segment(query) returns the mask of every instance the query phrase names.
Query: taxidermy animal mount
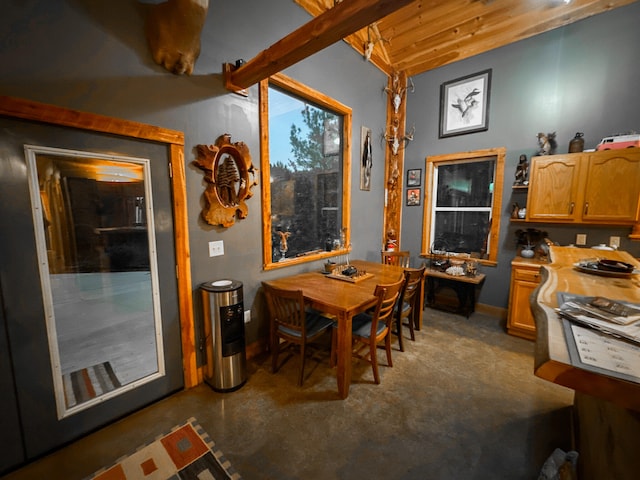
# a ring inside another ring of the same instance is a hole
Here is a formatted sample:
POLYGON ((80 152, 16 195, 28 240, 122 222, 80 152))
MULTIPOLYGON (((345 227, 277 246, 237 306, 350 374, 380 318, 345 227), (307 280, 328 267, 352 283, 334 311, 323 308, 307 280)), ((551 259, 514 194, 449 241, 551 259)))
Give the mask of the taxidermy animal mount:
POLYGON ((252 196, 251 188, 257 185, 256 177, 257 171, 252 163, 248 147, 242 142, 231 143, 231 138, 230 134, 224 134, 217 139, 214 145, 199 145, 195 147, 197 158, 193 163, 199 168, 205 172, 206 189, 204 193, 205 207, 202 211, 201 216, 208 224, 229 227, 235 223, 235 217, 241 219, 246 218, 249 209, 244 201, 252 196))
POLYGON ((538 133, 537 138, 539 146, 539 150, 538 155, 551 155, 555 154, 557 146, 556 137, 556 132, 544 134, 545 133, 538 133))
POLYGON ((411 78, 408 79, 410 86, 401 86, 398 74, 394 72, 392 79, 392 87, 394 88, 385 87, 384 90, 388 95, 392 97, 392 102, 394 109, 394 113, 397 114, 402 101, 402 99, 405 93, 409 88, 412 93, 415 91, 415 87, 411 78))
POLYGON ((191 75, 200 52, 200 36, 207 14, 209 0, 169 0, 163 3, 150 5, 146 13, 145 32, 150 51, 155 62, 170 72, 179 75, 185 74, 191 75))

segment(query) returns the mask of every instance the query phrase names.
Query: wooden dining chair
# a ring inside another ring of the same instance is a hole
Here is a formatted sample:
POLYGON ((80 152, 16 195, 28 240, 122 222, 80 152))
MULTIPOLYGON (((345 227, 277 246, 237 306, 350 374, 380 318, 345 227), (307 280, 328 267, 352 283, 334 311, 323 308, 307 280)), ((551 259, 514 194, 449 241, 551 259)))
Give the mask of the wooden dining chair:
MULTIPOLYGON (((377 356, 377 348, 383 346, 378 344, 384 340, 384 347, 386 351, 388 365, 392 367, 391 346, 391 331, 394 320, 393 311, 405 279, 392 284, 380 284, 376 286, 374 293, 378 300, 375 306, 367 312, 361 313, 352 318, 352 334, 353 344, 352 355, 357 358, 368 361, 372 366, 375 384, 380 384, 377 356)), ((332 340, 332 364, 335 364, 336 336, 335 334, 332 340)))
POLYGON ((424 264, 421 268, 417 269, 406 268, 404 272, 404 282, 397 302, 394 308, 394 314, 396 321, 396 331, 398 338, 400 351, 404 351, 403 334, 403 326, 409 326, 411 340, 415 342, 415 330, 417 327, 418 309, 423 307, 420 304, 420 292, 424 283, 426 266, 424 264))
POLYGON ((410 251, 386 251, 382 250, 381 253, 381 260, 383 264, 391 265, 400 266, 404 268, 409 268, 410 264, 410 251))
POLYGON ((263 283, 270 315, 270 347, 272 358, 272 372, 276 373, 279 369, 278 360, 279 354, 293 345, 297 345, 300 351, 301 363, 299 378, 299 386, 303 385, 306 353, 306 346, 316 340, 334 324, 333 320, 307 307, 305 303, 302 290, 291 290, 281 289, 263 283))

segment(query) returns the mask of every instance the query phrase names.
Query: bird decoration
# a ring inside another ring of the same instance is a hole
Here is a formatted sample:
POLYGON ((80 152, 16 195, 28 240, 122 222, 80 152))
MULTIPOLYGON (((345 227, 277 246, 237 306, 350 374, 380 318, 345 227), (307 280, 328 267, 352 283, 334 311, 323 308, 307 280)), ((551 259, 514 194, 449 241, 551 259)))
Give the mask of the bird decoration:
POLYGON ((539 146, 539 150, 538 155, 551 155, 555 154, 557 146, 556 137, 556 132, 549 133, 545 134, 541 132, 537 134, 537 138, 539 146))
POLYGON ((482 92, 477 88, 475 88, 470 92, 463 98, 458 98, 456 102, 451 104, 452 107, 460 111, 462 118, 466 117, 470 110, 476 106, 479 102, 475 97, 482 92))

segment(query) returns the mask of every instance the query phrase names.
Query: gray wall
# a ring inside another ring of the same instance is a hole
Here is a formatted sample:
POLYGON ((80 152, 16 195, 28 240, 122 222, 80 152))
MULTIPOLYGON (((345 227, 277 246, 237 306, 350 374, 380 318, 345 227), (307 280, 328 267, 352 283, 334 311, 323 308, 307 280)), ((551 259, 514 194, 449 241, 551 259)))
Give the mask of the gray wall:
MULTIPOLYGON (((144 37, 142 16, 133 0, 98 2, 87 0, 31 0, 27 2, 10 2, 4 6, 0 26, 0 93, 179 130, 185 132, 185 157, 195 314, 198 328, 202 317, 198 286, 205 281, 228 277, 243 281, 245 309, 252 309, 253 320, 247 327, 247 341, 251 342, 266 334, 268 328, 261 315, 261 306, 255 301, 261 280, 322 267, 319 262, 267 272, 262 272, 261 205, 259 186, 254 189, 255 194, 248 202, 249 216, 227 229, 207 225, 200 218, 204 187, 202 172, 191 165, 194 145, 214 142, 219 135, 230 132, 233 141, 243 141, 249 146, 255 166, 259 167, 258 89, 252 86, 247 99, 223 89, 221 74, 222 64, 242 58, 248 60, 309 20, 310 16, 290 0, 257 0, 213 1, 202 36, 202 52, 192 76, 180 77, 170 74, 152 61, 144 37), (208 258, 208 241, 224 240, 225 256, 208 258)), ((386 76, 360 56, 344 42, 340 42, 283 72, 296 79, 332 97, 353 109, 352 216, 353 258, 379 259, 382 230, 384 159, 381 143, 374 144, 374 165, 371 192, 359 191, 359 164, 360 126, 367 125, 377 135, 384 132, 386 76)))
MULTIPOLYGON (((577 132, 585 132, 585 149, 594 148, 602 137, 612 133, 632 130, 640 131, 640 97, 637 92, 640 76, 637 47, 640 43, 640 31, 637 22, 640 17, 640 2, 628 6, 447 66, 414 77, 415 93, 408 93, 407 126, 416 125, 415 138, 406 148, 405 169, 424 168, 426 156, 496 147, 507 147, 498 266, 480 268, 488 276, 478 302, 506 308, 508 300, 511 261, 516 254, 515 231, 521 228, 532 227, 547 231, 551 239, 563 245, 574 243, 576 233, 587 233, 587 245, 607 244, 611 235, 621 236, 621 248, 640 258, 640 242, 628 241, 630 228, 619 228, 509 224, 510 208, 514 200, 523 205, 525 197, 512 193, 515 169, 520 154, 533 155, 537 152, 536 133, 557 131, 558 153, 567 153, 569 142, 577 132), (438 140, 440 85, 444 82, 490 68, 493 69, 488 131, 438 140)), ((402 249, 420 253, 423 218, 423 208, 403 206, 402 249)))
MULTIPOLYGON (((143 33, 143 18, 134 0, 95 2, 88 0, 34 0, 4 4, 0 26, 0 93, 184 131, 189 223, 196 320, 201 321, 198 284, 227 276, 244 282, 245 308, 251 308, 254 319, 247 327, 249 343, 267 332, 256 297, 262 280, 321 267, 317 263, 262 273, 261 208, 259 191, 248 201, 249 215, 228 230, 207 225, 200 220, 204 187, 201 171, 191 165, 194 145, 213 142, 222 133, 231 133, 233 141, 243 141, 249 146, 256 166, 259 162, 259 143, 257 87, 251 87, 248 98, 232 95, 222 87, 221 63, 251 58, 311 18, 290 0, 213 2, 202 36, 202 54, 191 77, 175 77, 152 62, 143 33), (212 240, 224 240, 225 256, 209 258, 206 244, 212 240)), ((482 270, 489 275, 479 301, 500 307, 507 305, 510 260, 515 256, 514 229, 508 222, 512 180, 519 154, 536 152, 535 134, 539 131, 557 131, 561 152, 577 130, 585 132, 587 149, 608 133, 640 127, 636 87, 640 84, 640 75, 635 48, 640 42, 640 31, 635 23, 640 14, 640 4, 636 4, 415 77, 416 92, 408 95, 408 125, 416 124, 415 140, 406 147, 406 168, 423 168, 426 155, 504 146, 508 148, 499 266, 482 270), (494 69, 488 132, 438 140, 439 87, 442 82, 488 68, 494 69)), ((371 127, 376 138, 384 131, 386 77, 341 41, 289 69, 285 73, 353 108, 353 156, 358 159, 361 125, 371 127)), ((359 191, 358 162, 352 161, 352 257, 378 261, 381 241, 384 180, 382 144, 375 142, 372 191, 359 191)), ((421 246, 422 207, 403 207, 402 247, 417 256, 421 246)), ((549 237, 564 244, 572 242, 576 233, 587 232, 589 245, 606 241, 611 233, 625 238, 630 229, 576 228, 549 227, 549 237)), ((639 257, 640 246, 624 241, 622 246, 639 257)))

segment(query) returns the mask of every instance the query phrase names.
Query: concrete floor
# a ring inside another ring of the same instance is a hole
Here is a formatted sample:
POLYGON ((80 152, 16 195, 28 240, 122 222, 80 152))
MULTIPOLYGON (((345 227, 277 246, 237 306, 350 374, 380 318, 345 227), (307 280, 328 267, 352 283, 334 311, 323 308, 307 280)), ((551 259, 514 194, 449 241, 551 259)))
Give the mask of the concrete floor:
MULTIPOLYGON (((533 376, 533 342, 506 335, 501 320, 476 312, 469 318, 426 309, 424 329, 417 333, 416 342, 405 341, 405 353, 394 350, 394 367, 381 366, 381 385, 374 385, 370 366, 354 359, 353 381, 348 399, 338 400, 335 373, 328 365, 328 355, 320 350, 315 361, 307 361, 306 378, 302 388, 297 386, 299 359, 293 356, 276 375, 271 374, 268 356, 250 360, 248 383, 235 392, 222 394, 204 385, 171 396, 23 468, 2 477, 7 480, 40 479, 80 479, 111 463, 192 416, 202 425, 244 479, 449 479, 536 479, 544 461, 556 447, 571 451, 571 408, 574 392, 533 376)), ((385 364, 384 351, 380 351, 380 364, 385 364)))

